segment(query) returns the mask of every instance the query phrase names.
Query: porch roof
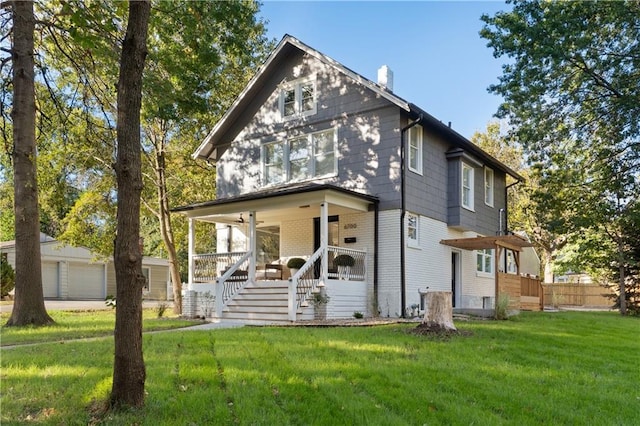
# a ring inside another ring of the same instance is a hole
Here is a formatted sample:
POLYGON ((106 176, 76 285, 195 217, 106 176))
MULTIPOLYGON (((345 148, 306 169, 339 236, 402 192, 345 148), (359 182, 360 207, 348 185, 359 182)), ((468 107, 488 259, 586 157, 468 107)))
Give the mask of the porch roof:
POLYGON ((456 239, 441 240, 439 243, 461 249, 470 250, 493 249, 498 247, 502 247, 513 250, 518 252, 522 251, 524 247, 531 247, 534 245, 523 237, 516 235, 502 235, 498 236, 482 236, 456 239))
POLYGON ((279 188, 272 188, 232 197, 208 201, 175 208, 171 211, 184 214, 188 217, 197 217, 226 215, 246 211, 258 211, 262 212, 271 210, 292 209, 303 209, 325 202, 352 210, 363 211, 368 211, 371 205, 377 204, 378 197, 360 193, 343 188, 328 184, 301 184, 279 188))

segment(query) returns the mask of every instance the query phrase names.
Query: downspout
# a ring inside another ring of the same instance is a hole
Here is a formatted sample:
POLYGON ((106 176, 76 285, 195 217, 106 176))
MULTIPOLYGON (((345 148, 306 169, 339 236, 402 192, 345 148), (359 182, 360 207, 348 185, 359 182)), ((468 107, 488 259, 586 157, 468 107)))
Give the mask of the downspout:
POLYGON ((406 258, 405 247, 405 231, 406 201, 405 193, 406 189, 405 179, 406 171, 406 162, 405 158, 406 154, 405 141, 405 133, 411 128, 419 124, 423 119, 423 115, 421 112, 417 119, 401 129, 401 144, 400 148, 401 170, 400 178, 401 182, 401 200, 400 235, 400 255, 401 295, 401 317, 405 317, 406 305, 406 269, 405 262, 406 258))
POLYGON ((380 313, 378 297, 378 272, 379 264, 378 260, 379 256, 379 204, 377 200, 374 204, 374 248, 373 260, 374 264, 373 277, 373 301, 374 299, 373 309, 376 311, 371 313, 376 318, 380 313))
POLYGON ((516 181, 506 186, 505 189, 504 196, 505 194, 505 216, 504 223, 505 227, 504 231, 507 232, 509 228, 508 223, 508 189, 522 182, 521 181, 520 179, 516 179, 516 181))

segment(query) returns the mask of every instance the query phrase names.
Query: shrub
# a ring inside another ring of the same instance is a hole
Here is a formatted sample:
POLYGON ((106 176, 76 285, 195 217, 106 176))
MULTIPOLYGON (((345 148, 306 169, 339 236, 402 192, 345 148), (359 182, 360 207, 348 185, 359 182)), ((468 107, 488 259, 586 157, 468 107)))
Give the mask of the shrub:
POLYGON ((342 254, 337 256, 334 260, 335 265, 340 266, 346 266, 350 267, 354 266, 355 262, 355 259, 351 256, 346 254, 342 254))
POLYGON ((291 269, 300 269, 306 262, 306 260, 302 258, 296 257, 289 259, 287 263, 287 267, 291 269))
POLYGON ((15 285, 15 273, 12 267, 4 256, 0 256, 0 281, 1 285, 0 292, 0 297, 4 298, 14 289, 15 285))
POLYGON ((509 294, 503 293, 499 295, 496 306, 496 310, 495 315, 496 319, 500 320, 504 320, 508 318, 508 309, 510 301, 509 294))
POLYGON ((356 319, 362 319, 364 317, 363 313, 359 312, 360 311, 356 311, 353 313, 353 317, 356 319))

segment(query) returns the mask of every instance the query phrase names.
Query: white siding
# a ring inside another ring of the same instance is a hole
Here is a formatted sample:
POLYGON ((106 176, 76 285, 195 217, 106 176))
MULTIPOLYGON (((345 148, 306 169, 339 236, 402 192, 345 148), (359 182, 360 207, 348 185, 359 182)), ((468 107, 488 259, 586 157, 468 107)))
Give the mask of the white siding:
POLYGON ((378 309, 381 316, 386 317, 399 317, 401 308, 400 299, 400 210, 388 210, 379 212, 379 249, 378 260, 379 264, 378 271, 378 309))

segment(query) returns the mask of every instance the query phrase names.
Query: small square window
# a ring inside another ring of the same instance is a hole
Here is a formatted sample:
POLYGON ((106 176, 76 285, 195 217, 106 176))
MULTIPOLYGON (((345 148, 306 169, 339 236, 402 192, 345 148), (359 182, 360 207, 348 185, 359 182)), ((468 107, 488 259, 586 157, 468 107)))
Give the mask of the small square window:
POLYGON ((316 93, 315 78, 311 77, 303 80, 299 80, 288 83, 281 89, 280 96, 280 111, 283 119, 291 119, 296 117, 300 117, 316 113, 316 93))
POLYGON ((493 264, 494 262, 493 249, 484 249, 476 251, 477 263, 477 272, 492 275, 493 273, 493 264))

